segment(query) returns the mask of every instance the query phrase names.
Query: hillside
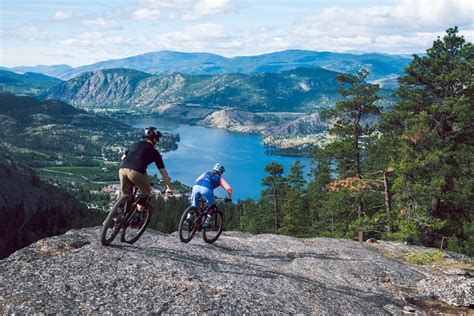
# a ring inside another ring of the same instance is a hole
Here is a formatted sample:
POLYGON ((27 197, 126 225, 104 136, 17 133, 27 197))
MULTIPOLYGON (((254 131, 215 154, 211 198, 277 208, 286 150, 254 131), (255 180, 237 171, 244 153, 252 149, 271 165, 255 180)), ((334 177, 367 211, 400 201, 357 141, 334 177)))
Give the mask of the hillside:
MULTIPOLYGON (((468 313, 468 307, 474 300, 472 273, 468 270, 443 268, 433 271, 421 266, 409 266, 401 260, 385 256, 383 252, 396 250, 400 256, 407 251, 420 252, 426 248, 382 242, 375 247, 348 240, 322 238, 300 239, 278 235, 256 235, 226 231, 215 244, 210 245, 197 238, 188 244, 181 244, 176 234, 169 235, 150 230, 133 246, 118 243, 109 247, 101 247, 98 242, 99 227, 70 231, 64 235, 42 240, 0 261, 0 313, 63 313, 67 314, 106 313, 181 313, 240 314, 247 313, 320 314, 383 314, 468 313)), ((465 261, 464 266, 469 266, 468 259, 446 253, 449 262, 465 261)))
POLYGON ((170 104, 175 104, 206 107, 236 107, 254 112, 265 111, 315 111, 333 102, 337 95, 336 72, 319 69, 298 68, 293 70, 276 73, 267 73, 254 75, 234 74, 211 76, 191 76, 177 73, 160 77, 129 69, 111 69, 85 73, 52 89, 45 95, 45 99, 57 99, 79 107, 118 109, 132 108, 138 110, 144 109, 151 111, 161 105, 170 104))
MULTIPOLYGON (((86 112, 75 108, 65 103, 53 100, 41 101, 31 97, 20 97, 4 91, 0 96, 0 123, 3 127, 0 131, 0 141, 9 146, 17 147, 16 151, 20 153, 29 153, 31 162, 35 161, 32 151, 43 151, 43 158, 39 154, 38 161, 43 164, 60 156, 70 155, 74 157, 81 157, 90 159, 98 157, 118 161, 121 154, 119 149, 140 138, 140 131, 117 120, 104 116, 86 112)), ((167 135, 160 144, 162 150, 172 150, 177 148, 175 136, 167 135)))
POLYGON ((75 68, 64 65, 28 67, 16 67, 9 69, 18 72, 34 71, 64 79, 70 79, 82 73, 87 72, 113 68, 128 68, 154 74, 169 74, 177 72, 185 74, 200 75, 212 75, 236 73, 251 74, 286 71, 301 67, 312 68, 322 68, 338 72, 354 72, 363 67, 370 69, 371 75, 369 79, 373 80, 402 74, 404 69, 412 59, 405 56, 373 53, 365 54, 356 54, 323 52, 300 50, 287 50, 273 53, 251 56, 241 56, 230 58, 208 53, 187 53, 171 51, 158 51, 120 59, 108 60, 75 68))
POLYGON ((53 87, 58 85, 63 82, 62 80, 39 73, 28 72, 23 74, 19 74, 9 71, 4 70, 0 70, 0 91, 7 91, 19 95, 36 96, 53 87))
POLYGON ((104 220, 104 213, 88 210, 86 206, 78 201, 63 189, 41 181, 31 169, 8 163, 6 157, 0 155, 2 159, 0 165, 0 259, 6 257, 13 252, 43 238, 64 233, 70 229, 98 225, 104 220))

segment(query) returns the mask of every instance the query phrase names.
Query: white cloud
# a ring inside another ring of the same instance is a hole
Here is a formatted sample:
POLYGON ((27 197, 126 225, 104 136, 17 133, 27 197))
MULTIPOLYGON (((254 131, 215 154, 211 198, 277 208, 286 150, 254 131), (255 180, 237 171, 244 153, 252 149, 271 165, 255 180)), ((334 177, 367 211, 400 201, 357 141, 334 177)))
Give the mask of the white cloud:
POLYGON ((146 8, 142 8, 137 10, 132 13, 132 19, 137 20, 149 20, 158 19, 160 15, 160 11, 158 10, 151 10, 146 8))
POLYGON ((102 18, 98 18, 94 19, 88 19, 82 20, 82 23, 86 26, 92 29, 102 30, 115 29, 122 29, 123 27, 117 22, 113 20, 110 20, 102 18))
POLYGON ((72 18, 72 14, 71 12, 61 11, 57 11, 54 16, 54 20, 61 21, 67 20, 72 18))
POLYGON ((472 1, 468 0, 420 0, 416 1, 410 0, 398 0, 394 8, 393 17, 398 20, 405 21, 414 21, 418 26, 431 27, 435 27, 448 24, 452 25, 456 24, 461 26, 473 24, 473 19, 474 9, 472 1))
POLYGON ((147 8, 154 9, 159 8, 157 9, 167 10, 167 17, 171 19, 194 20, 209 16, 214 15, 230 10, 229 0, 200 0, 196 2, 195 0, 139 0, 139 4, 147 8))
POLYGON ((38 28, 39 27, 33 26, 26 26, 18 28, 15 31, 16 36, 17 36, 21 39, 28 41, 44 40, 48 40, 53 38, 55 34, 53 32, 43 31, 38 28))
POLYGON ((209 23, 207 24, 200 24, 187 26, 183 30, 174 32, 170 32, 165 34, 160 37, 163 41, 173 42, 177 41, 184 42, 210 41, 221 40, 228 38, 229 36, 225 31, 223 26, 216 24, 209 23))
POLYGON ((229 10, 229 0, 201 0, 193 6, 191 10, 182 14, 181 18, 184 20, 192 20, 199 19, 206 16, 213 15, 229 10))
POLYGON ((425 50, 438 35, 442 35, 447 28, 455 25, 472 30, 474 10, 470 0, 398 0, 392 5, 366 7, 357 9, 333 7, 323 9, 319 14, 306 17, 293 26, 287 37, 289 42, 307 49, 341 51, 346 50, 377 51, 397 53, 408 53, 425 50))
POLYGON ((133 46, 133 40, 120 36, 107 36, 102 33, 98 32, 85 32, 77 35, 73 38, 71 38, 64 40, 60 43, 62 46, 73 47, 83 47, 95 49, 99 50, 100 49, 106 50, 115 47, 125 46, 129 45, 133 46))
POLYGON ((139 0, 138 2, 142 5, 151 7, 156 8, 176 8, 184 6, 189 4, 191 0, 139 0))

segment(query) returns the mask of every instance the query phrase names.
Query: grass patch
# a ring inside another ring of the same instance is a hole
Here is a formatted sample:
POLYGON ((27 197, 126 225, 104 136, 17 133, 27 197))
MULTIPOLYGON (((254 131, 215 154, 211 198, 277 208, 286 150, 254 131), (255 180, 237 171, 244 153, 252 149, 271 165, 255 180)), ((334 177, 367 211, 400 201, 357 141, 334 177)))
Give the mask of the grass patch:
POLYGON ((114 166, 115 167, 108 167, 103 170, 103 167, 69 166, 65 166, 61 167, 51 167, 43 168, 42 171, 46 172, 55 173, 59 175, 81 177, 85 177, 90 180, 95 181, 106 180, 118 180, 118 168, 114 166))
POLYGON ((437 262, 443 260, 445 256, 443 252, 438 250, 429 250, 431 251, 426 251, 414 253, 410 253, 407 257, 407 261, 413 264, 415 264, 419 265, 428 263, 437 262))

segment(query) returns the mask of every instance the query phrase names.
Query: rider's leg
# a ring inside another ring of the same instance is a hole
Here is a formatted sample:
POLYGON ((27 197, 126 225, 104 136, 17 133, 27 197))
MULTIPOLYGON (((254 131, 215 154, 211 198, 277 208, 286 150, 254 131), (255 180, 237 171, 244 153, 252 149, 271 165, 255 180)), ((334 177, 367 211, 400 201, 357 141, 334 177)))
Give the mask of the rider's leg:
POLYGON ((125 195, 129 194, 130 196, 133 192, 133 182, 131 182, 127 175, 128 175, 128 170, 130 170, 131 169, 121 168, 119 170, 119 175, 121 190, 122 194, 125 195))
POLYGON ((201 197, 202 193, 203 187, 199 185, 194 185, 192 190, 191 199, 191 206, 197 208, 199 207, 199 198, 201 197))
POLYGON ((150 182, 147 174, 143 174, 133 170, 132 169, 129 173, 129 178, 140 190, 140 197, 137 203, 137 208, 138 212, 143 212, 147 203, 149 195, 151 191, 150 182))
POLYGON ((215 207, 216 203, 214 194, 213 190, 209 189, 204 187, 205 190, 203 190, 202 194, 206 200, 206 201, 208 205, 208 209, 215 207))

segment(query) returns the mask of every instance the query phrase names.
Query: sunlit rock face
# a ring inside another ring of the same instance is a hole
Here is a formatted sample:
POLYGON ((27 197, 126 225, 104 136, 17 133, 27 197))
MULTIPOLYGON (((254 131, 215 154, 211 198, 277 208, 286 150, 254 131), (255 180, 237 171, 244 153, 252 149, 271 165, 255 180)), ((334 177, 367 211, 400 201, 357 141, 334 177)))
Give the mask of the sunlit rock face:
POLYGON ((106 248, 98 243, 100 227, 70 231, 64 235, 42 240, 15 253, 0 263, 0 312, 5 313, 43 312, 48 313, 84 313, 95 312, 126 313, 130 312, 151 313, 240 313, 369 314, 402 314, 404 310, 426 311, 420 302, 429 298, 417 293, 416 284, 428 278, 429 272, 389 258, 373 246, 348 240, 323 238, 301 239, 278 235, 257 235, 235 232, 226 232, 212 245, 204 243, 197 235, 189 244, 181 243, 176 233, 170 235, 148 230, 134 246, 117 242, 106 248))

